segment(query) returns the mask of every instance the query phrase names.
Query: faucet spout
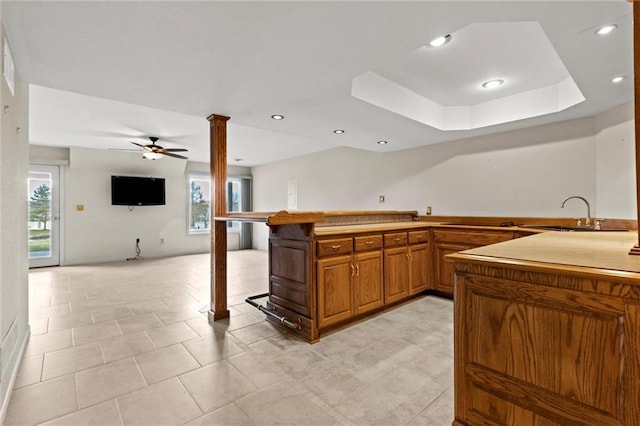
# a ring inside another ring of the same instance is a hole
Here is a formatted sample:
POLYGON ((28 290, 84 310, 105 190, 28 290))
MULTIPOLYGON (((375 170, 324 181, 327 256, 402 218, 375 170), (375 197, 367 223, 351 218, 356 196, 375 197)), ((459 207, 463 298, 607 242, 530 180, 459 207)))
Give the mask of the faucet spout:
POLYGON ((560 208, 564 208, 567 201, 571 199, 579 199, 583 201, 586 204, 587 208, 586 226, 590 226, 591 224, 591 220, 590 205, 587 199, 583 197, 579 196, 570 196, 563 201, 560 208))

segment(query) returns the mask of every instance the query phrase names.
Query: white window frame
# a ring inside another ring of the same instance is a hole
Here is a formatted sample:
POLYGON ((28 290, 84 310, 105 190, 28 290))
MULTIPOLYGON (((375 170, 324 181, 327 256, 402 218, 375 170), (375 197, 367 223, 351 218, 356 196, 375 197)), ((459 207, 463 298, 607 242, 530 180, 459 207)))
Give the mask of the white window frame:
POLYGON ((207 234, 211 232, 212 217, 211 204, 211 182, 210 175, 206 173, 189 172, 187 182, 187 230, 190 235, 207 234), (202 198, 209 202, 208 215, 208 227, 198 229, 196 228, 192 228, 192 195, 191 186, 193 181, 206 182, 207 187, 202 189, 204 197, 202 198))

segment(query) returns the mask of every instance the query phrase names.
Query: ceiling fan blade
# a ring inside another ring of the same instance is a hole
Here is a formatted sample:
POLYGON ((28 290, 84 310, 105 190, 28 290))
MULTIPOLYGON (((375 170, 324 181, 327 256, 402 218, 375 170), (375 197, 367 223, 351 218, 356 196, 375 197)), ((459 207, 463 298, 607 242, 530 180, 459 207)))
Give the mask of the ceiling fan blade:
POLYGON ((144 149, 147 149, 148 151, 148 147, 145 145, 140 144, 135 142, 131 142, 131 143, 144 149))
POLYGON ((117 148, 107 148, 108 150, 121 151, 139 152, 141 151, 139 149, 135 149, 117 148))
POLYGON ((189 151, 187 149, 179 148, 165 148, 161 151, 166 152, 185 152, 189 151))
POLYGON ((169 152, 162 152, 162 154, 167 156, 182 159, 188 159, 188 157, 182 156, 183 155, 173 154, 169 152))

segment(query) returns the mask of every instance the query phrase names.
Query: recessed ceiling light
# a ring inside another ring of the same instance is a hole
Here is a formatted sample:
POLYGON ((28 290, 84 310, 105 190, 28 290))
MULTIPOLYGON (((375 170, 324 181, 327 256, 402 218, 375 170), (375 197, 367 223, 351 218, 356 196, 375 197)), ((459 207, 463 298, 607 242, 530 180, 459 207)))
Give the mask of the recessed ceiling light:
POLYGON ((486 89, 494 89, 499 87, 503 85, 504 84, 504 80, 498 79, 493 79, 495 80, 490 80, 483 83, 482 87, 486 89))
POLYGON ((385 140, 381 140, 377 142, 377 144, 382 145, 384 145, 388 143, 389 142, 385 140))
POLYGON ((339 129, 332 131, 336 134, 342 134, 346 131, 339 129))
POLYGON ((606 25, 602 27, 595 31, 595 34, 600 35, 606 35, 610 33, 616 29, 618 25, 614 24, 609 24, 611 25, 606 25))
POLYGON ((429 46, 434 47, 440 47, 449 42, 451 38, 451 34, 446 34, 448 35, 441 36, 434 39, 429 42, 429 46))
POLYGON ((272 115, 271 118, 275 120, 280 120, 284 119, 284 116, 283 115, 275 114, 276 115, 272 115))
POLYGON ((617 76, 613 78, 612 77, 611 82, 616 84, 622 82, 625 78, 625 76, 617 76))

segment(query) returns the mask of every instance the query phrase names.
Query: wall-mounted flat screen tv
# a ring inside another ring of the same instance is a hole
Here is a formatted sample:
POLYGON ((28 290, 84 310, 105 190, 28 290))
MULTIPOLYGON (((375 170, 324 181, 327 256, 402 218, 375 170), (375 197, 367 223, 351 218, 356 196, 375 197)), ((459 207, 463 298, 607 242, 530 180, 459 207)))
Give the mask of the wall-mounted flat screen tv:
POLYGON ((111 176, 111 187, 112 205, 138 206, 161 205, 165 205, 165 178, 122 176, 111 176))

